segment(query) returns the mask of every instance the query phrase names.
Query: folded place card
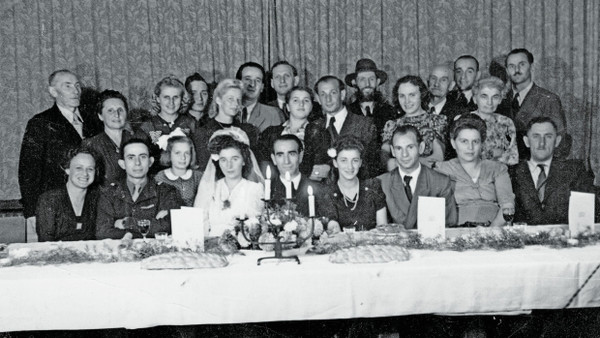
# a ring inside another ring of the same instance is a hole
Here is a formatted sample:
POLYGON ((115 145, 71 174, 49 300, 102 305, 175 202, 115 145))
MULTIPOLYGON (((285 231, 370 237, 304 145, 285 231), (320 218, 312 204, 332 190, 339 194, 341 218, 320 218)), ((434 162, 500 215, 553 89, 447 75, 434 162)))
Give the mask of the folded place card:
POLYGON ((194 248, 200 248, 201 251, 204 251, 204 234, 203 209, 188 207, 183 207, 180 209, 170 210, 171 219, 172 237, 174 242, 178 245, 194 248))
POLYGON ((445 198, 437 197, 418 196, 418 205, 417 226, 419 234, 424 237, 434 238, 440 236, 445 240, 445 198))
POLYGON ((569 202, 569 229, 572 237, 575 237, 579 233, 584 231, 589 228, 594 233, 595 198, 595 195, 591 193, 584 193, 571 191, 569 202))

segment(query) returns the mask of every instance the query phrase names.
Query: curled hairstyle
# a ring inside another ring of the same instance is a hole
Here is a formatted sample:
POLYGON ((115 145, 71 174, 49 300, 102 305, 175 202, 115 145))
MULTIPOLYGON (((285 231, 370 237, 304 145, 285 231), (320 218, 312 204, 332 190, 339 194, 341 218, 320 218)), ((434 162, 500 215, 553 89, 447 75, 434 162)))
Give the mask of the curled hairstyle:
POLYGON ((426 111, 428 110, 428 106, 431 98, 431 95, 426 85, 422 79, 418 76, 412 75, 408 75, 399 79, 396 83, 393 88, 393 95, 394 105, 398 111, 404 112, 403 111, 400 105, 398 92, 399 88, 402 84, 409 83, 419 88, 421 103, 421 108, 426 111))
MULTIPOLYGON (((250 153, 250 149, 248 145, 236 140, 232 136, 226 135, 220 135, 213 138, 208 144, 208 151, 212 154, 219 154, 222 150, 230 148, 237 149, 241 154, 245 165, 243 166, 242 173, 242 178, 247 178, 251 173, 253 169, 252 161, 250 153)), ((225 177, 217 161, 213 161, 215 166, 216 172, 216 179, 219 179, 225 177)))
POLYGON ((420 144, 423 140, 422 134, 420 133, 419 129, 412 125, 408 124, 403 124, 405 125, 400 125, 395 129, 391 138, 390 141, 391 146, 393 147, 393 141, 395 136, 398 135, 405 135, 411 133, 415 135, 417 142, 417 144, 420 144))
POLYGON ((353 135, 342 135, 335 141, 334 147, 336 150, 336 159, 341 151, 348 150, 357 150, 362 160, 365 149, 364 145, 360 139, 353 135))
POLYGON ((222 79, 218 84, 214 91, 213 95, 215 99, 212 102, 209 109, 209 118, 213 118, 218 115, 218 105, 216 104, 216 98, 222 99, 223 95, 230 89, 238 89, 243 92, 243 85, 241 81, 237 79, 222 79))
POLYGON ((95 165, 94 184, 99 182, 100 175, 102 167, 102 163, 101 158, 95 150, 81 146, 79 147, 71 148, 65 153, 61 162, 61 165, 64 170, 68 169, 73 158, 80 154, 85 154, 90 155, 94 159, 95 165))
POLYGON ((314 101, 314 93, 309 87, 303 86, 294 86, 288 92, 285 97, 285 102, 289 104, 289 102, 291 98, 292 93, 296 91, 303 91, 309 94, 311 101, 315 102, 314 101))
POLYGON ((481 89, 486 88, 497 89, 500 94, 502 99, 505 97, 507 90, 504 82, 500 79, 494 76, 490 76, 488 77, 482 78, 476 81, 472 88, 473 94, 478 95, 481 89))
POLYGON ((152 103, 152 108, 154 115, 160 114, 160 107, 159 98, 162 90, 166 87, 172 87, 180 90, 181 94, 181 105, 178 111, 179 115, 187 110, 187 100, 185 96, 185 88, 182 82, 173 75, 169 75, 158 82, 154 87, 152 103))
POLYGON ((102 114, 102 110, 104 102, 110 99, 118 99, 122 101, 123 102, 126 113, 129 113, 128 103, 127 100, 123 94, 118 91, 112 90, 103 90, 99 95, 97 106, 97 114, 100 115, 102 114))
POLYGON ((485 121, 475 114, 470 113, 462 116, 454 122, 450 131, 450 138, 455 141, 460 131, 468 129, 476 130, 479 132, 482 143, 485 142, 487 130, 487 127, 485 121))
POLYGON ((190 145, 190 163, 188 168, 194 169, 198 168, 195 148, 193 142, 186 136, 173 136, 168 139, 166 149, 161 153, 160 160, 160 164, 169 168, 172 164, 171 159, 171 152, 173 148, 176 143, 184 143, 190 145))
POLYGON ((207 87, 208 93, 208 99, 205 105, 205 112, 210 106, 212 99, 212 97, 208 82, 197 72, 187 77, 185 81, 185 89, 189 97, 189 99, 187 103, 187 108, 190 109, 195 104, 194 99, 192 94, 191 83, 196 81, 203 82, 204 82, 207 87))

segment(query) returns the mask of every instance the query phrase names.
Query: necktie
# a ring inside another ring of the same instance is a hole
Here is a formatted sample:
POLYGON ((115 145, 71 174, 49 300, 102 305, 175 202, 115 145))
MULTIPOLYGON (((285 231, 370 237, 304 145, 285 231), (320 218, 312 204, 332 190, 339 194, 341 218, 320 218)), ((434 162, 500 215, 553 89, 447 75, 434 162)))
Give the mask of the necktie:
POLYGON ((547 177, 544 169, 545 165, 543 164, 537 164, 540 169, 540 174, 539 172, 536 188, 538 192, 538 196, 541 202, 544 200, 544 195, 545 191, 546 179, 547 177))
POLYGON ((80 136, 82 139, 83 137, 83 122, 81 118, 76 111, 73 112, 73 117, 72 124, 80 136))
POLYGON ((466 106, 468 103, 465 96, 462 92, 459 92, 459 95, 457 97, 457 104, 461 106, 466 106))
POLYGON ((334 140, 338 137, 338 133, 334 125, 335 121, 335 117, 331 117, 330 119, 328 128, 327 128, 331 135, 334 140))
POLYGON ((412 178, 412 176, 405 175, 403 179, 404 179, 405 184, 404 187, 406 195, 410 203, 411 201, 412 203, 412 196, 413 198, 412 191, 410 186, 410 182, 412 178))
POLYGON ((513 112, 518 112, 520 108, 519 99, 519 93, 516 93, 514 96, 514 97, 511 104, 513 112))
POLYGON ((365 108, 366 116, 372 116, 372 112, 370 107, 368 104, 365 108))
POLYGON ((436 114, 436 110, 434 106, 431 106, 429 112, 431 114, 436 114))
POLYGON ((140 194, 141 190, 141 186, 137 185, 134 187, 134 191, 132 195, 132 200, 135 202, 138 198, 140 194))
POLYGON ((245 106, 242 110, 241 123, 248 123, 248 111, 246 107, 245 106))

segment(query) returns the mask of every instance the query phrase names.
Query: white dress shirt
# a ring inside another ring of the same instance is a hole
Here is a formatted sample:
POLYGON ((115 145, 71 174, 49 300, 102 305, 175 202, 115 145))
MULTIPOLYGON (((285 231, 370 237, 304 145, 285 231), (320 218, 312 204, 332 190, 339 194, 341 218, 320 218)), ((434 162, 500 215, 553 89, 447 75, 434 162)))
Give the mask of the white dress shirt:
POLYGON ((421 164, 419 163, 418 167, 413 172, 409 173, 404 172, 399 166, 398 168, 399 172, 403 182, 404 182, 404 176, 412 176, 411 180, 409 184, 411 189, 411 191, 414 195, 415 189, 416 191, 417 180, 421 170, 421 164))
POLYGON ((348 112, 345 106, 343 106, 343 108, 337 113, 335 115, 327 114, 327 119, 326 128, 330 127, 329 126, 330 121, 331 117, 335 117, 335 121, 334 126, 338 134, 339 134, 341 130, 346 118, 348 114, 348 112))

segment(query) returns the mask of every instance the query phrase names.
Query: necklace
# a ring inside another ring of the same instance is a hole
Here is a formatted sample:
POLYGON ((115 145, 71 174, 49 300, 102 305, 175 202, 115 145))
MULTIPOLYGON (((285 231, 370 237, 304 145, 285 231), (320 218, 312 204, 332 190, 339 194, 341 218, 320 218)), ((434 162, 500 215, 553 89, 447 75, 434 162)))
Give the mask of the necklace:
MULTIPOLYGON (((228 191, 227 197, 226 197, 224 201, 221 197, 222 207, 221 209, 224 210, 229 209, 231 206, 231 200, 230 202, 231 192, 233 191, 228 191)), ((223 187, 221 190, 221 194, 219 195, 223 196, 226 194, 224 193, 223 192, 223 187)), ((227 189, 227 186, 224 182, 224 185, 227 189)))
POLYGON ((360 188, 357 189, 356 193, 354 198, 349 198, 338 183, 338 186, 343 197, 344 203, 347 208, 350 208, 350 210, 353 211, 356 209, 359 197, 359 194, 360 188), (349 207, 349 203, 354 205, 351 208, 349 207))

